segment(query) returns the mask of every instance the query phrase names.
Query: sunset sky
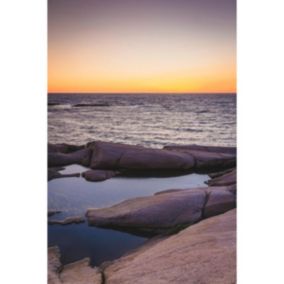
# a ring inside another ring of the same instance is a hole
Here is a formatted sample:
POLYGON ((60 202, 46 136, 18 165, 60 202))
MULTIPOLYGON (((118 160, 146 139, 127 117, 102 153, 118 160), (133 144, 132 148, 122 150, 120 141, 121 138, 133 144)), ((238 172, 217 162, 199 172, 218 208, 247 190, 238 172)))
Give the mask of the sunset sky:
POLYGON ((48 92, 235 92, 236 78, 236 5, 235 0, 48 0, 48 92))

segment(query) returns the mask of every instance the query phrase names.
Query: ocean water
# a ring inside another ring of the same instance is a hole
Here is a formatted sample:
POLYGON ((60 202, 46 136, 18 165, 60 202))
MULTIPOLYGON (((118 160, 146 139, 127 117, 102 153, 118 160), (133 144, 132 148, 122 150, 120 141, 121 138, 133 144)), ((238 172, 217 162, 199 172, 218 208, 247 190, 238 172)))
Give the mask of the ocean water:
POLYGON ((170 144, 194 144, 224 146, 236 146, 236 96, 231 94, 201 94, 105 94, 48 94, 48 140, 52 143, 64 143, 84 144, 90 141, 97 140, 137 144, 152 147, 160 147, 170 144), (74 106, 78 104, 84 104, 84 106, 74 106))

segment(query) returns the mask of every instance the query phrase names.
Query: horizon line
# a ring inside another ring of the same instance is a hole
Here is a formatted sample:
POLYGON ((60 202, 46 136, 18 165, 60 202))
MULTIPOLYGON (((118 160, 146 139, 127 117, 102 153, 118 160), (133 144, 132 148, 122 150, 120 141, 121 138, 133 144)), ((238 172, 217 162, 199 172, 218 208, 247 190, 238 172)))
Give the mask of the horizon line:
POLYGON ((202 94, 206 95, 219 94, 236 95, 237 93, 237 91, 231 92, 233 91, 225 92, 215 92, 217 91, 211 92, 95 92, 89 91, 85 92, 75 91, 72 92, 68 91, 61 91, 57 92, 55 91, 49 92, 48 90, 47 94, 49 95, 56 94, 74 94, 72 95, 81 94, 124 94, 130 94, 128 95, 135 94, 178 94, 190 94, 192 95, 197 94, 195 95, 202 94))

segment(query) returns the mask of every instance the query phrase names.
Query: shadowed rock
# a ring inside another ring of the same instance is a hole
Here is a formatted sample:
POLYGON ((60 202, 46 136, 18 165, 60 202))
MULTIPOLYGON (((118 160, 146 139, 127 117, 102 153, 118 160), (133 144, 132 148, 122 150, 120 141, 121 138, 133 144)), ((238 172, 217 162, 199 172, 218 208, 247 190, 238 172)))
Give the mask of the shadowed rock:
POLYGON ((76 224, 83 223, 85 222, 85 218, 82 216, 75 216, 71 217, 68 217, 63 220, 50 220, 49 219, 48 224, 52 225, 56 224, 63 225, 76 224))
POLYGON ((152 149, 139 146, 128 145, 124 144, 98 141, 99 142, 93 142, 88 144, 87 147, 93 151, 90 167, 94 169, 116 169, 151 170, 168 170, 172 169, 189 170, 194 167, 194 160, 191 155, 160 149, 152 149))
POLYGON ((212 179, 219 177, 228 173, 232 172, 235 168, 231 168, 233 169, 223 170, 225 171, 220 171, 212 173, 209 173, 208 176, 212 179))
POLYGON ((82 175, 86 180, 91 181, 103 181, 115 176, 119 174, 119 171, 105 170, 90 170, 83 173, 82 174, 82 175))
POLYGON ((89 225, 113 228, 134 233, 140 235, 146 235, 150 236, 177 231, 185 227, 193 224, 206 217, 222 213, 235 207, 235 195, 230 192, 225 187, 219 189, 219 191, 208 188, 203 188, 184 190, 171 190, 164 193, 162 191, 158 194, 151 196, 136 198, 124 201, 108 208, 96 209, 89 209, 86 214, 89 225))
POLYGON ((105 283, 114 284, 138 284, 153 283, 157 284, 172 283, 181 284, 185 283, 189 284, 206 283, 215 284, 236 283, 236 210, 232 210, 224 214, 207 219, 163 240, 144 246, 132 253, 119 259, 105 265, 104 269, 105 283))
POLYGON ((224 186, 236 184, 236 169, 233 170, 228 173, 224 173, 226 174, 217 177, 206 182, 210 186, 224 186))
POLYGON ((91 150, 89 149, 82 149, 77 151, 69 153, 52 152, 48 154, 48 166, 51 167, 64 166, 72 164, 78 164, 86 166, 90 165, 89 164, 91 154, 91 150))
POLYGON ((63 267, 60 261, 60 255, 58 247, 50 247, 48 250, 48 284, 60 284, 64 283, 69 284, 102 284, 103 282, 102 274, 98 268, 93 268, 89 266, 89 259, 87 258, 81 260, 64 266, 63 267))

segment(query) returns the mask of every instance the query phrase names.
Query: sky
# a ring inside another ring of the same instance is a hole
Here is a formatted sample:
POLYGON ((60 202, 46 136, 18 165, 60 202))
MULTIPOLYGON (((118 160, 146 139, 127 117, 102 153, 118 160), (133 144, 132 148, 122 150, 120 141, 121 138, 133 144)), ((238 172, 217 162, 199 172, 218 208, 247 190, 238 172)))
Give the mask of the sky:
POLYGON ((193 92, 236 92, 236 0, 48 0, 48 92, 174 92, 178 93, 193 92))

